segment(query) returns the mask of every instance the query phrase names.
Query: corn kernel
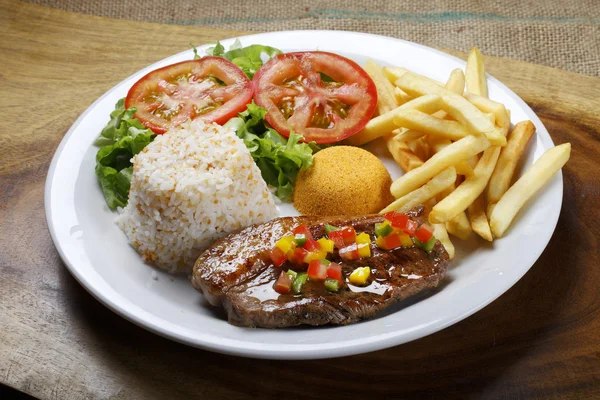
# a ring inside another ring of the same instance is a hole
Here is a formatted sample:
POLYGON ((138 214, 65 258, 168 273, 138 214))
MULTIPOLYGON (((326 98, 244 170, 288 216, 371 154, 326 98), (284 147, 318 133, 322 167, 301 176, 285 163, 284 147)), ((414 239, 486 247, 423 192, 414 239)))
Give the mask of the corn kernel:
POLYGON ((327 252, 328 253, 332 253, 334 250, 334 241, 324 237, 317 240, 317 241, 320 245, 322 250, 327 252))
POLYGON ((361 267, 357 268, 350 274, 349 279, 352 284, 357 285, 364 285, 368 279, 370 275, 370 267, 361 267))
POLYGON ((276 247, 280 249, 283 253, 286 253, 291 250, 295 247, 294 238, 293 236, 284 236, 276 242, 276 247))
POLYGON ((356 239, 356 243, 359 244, 366 244, 370 243, 371 240, 370 235, 364 232, 357 235, 356 239))

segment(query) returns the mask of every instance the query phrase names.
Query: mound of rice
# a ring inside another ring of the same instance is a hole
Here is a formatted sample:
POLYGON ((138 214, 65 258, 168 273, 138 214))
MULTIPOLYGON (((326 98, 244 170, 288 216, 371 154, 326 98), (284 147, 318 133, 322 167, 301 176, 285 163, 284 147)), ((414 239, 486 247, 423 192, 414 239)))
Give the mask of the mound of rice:
POLYGON ((126 234, 130 242, 142 256, 144 260, 170 272, 186 272, 191 270, 197 257, 216 240, 234 231, 252 224, 265 222, 277 216, 277 210, 272 196, 249 152, 240 138, 230 129, 196 120, 172 129, 164 135, 160 135, 140 153, 133 158, 133 172, 128 204, 122 211, 116 222, 126 234))

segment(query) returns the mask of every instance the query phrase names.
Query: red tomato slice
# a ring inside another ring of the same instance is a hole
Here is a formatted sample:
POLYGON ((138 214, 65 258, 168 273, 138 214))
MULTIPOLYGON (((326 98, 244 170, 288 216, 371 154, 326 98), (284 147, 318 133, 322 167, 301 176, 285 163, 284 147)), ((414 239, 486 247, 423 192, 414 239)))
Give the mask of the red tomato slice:
POLYGON ((135 107, 137 111, 135 115, 146 127, 159 134, 190 119, 200 118, 208 122, 224 123, 245 109, 252 97, 253 91, 252 83, 236 65, 221 57, 206 56, 200 59, 181 62, 152 71, 135 83, 128 92, 125 102, 125 108, 135 107))
POLYGON ((315 51, 289 53, 276 56, 261 67, 253 78, 256 104, 268 110, 266 120, 272 127, 285 137, 289 137, 291 127, 295 133, 302 135, 307 142, 314 141, 321 144, 338 142, 360 131, 373 115, 377 104, 377 94, 375 84, 365 71, 356 63, 344 57, 326 52, 315 51), (324 80, 322 73, 334 81, 324 80))

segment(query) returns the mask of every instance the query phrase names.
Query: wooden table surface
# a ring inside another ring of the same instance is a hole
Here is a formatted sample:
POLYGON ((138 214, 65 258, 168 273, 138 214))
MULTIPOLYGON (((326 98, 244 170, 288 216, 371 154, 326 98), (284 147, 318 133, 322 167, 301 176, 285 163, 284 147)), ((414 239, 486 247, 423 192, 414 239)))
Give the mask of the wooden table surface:
POLYGON ((540 116, 556 143, 572 142, 572 158, 564 169, 564 200, 558 226, 546 250, 524 278, 492 304, 458 324, 423 339, 389 349, 353 357, 315 361, 270 361, 239 358, 198 350, 166 340, 129 323, 100 304, 78 284, 63 265, 47 231, 43 204, 44 184, 51 157, 70 125, 93 101, 118 82, 146 65, 188 48, 190 42, 198 44, 243 34, 238 32, 112 20, 63 12, 10 1, 0 0, 0 18, 0 244, 0 382, 43 399, 113 398, 118 399, 185 398, 304 397, 328 399, 332 397, 505 398, 510 399, 555 398, 579 399, 600 398, 600 327, 599 184, 600 80, 558 70, 503 59, 487 58, 488 71, 517 92, 540 116))

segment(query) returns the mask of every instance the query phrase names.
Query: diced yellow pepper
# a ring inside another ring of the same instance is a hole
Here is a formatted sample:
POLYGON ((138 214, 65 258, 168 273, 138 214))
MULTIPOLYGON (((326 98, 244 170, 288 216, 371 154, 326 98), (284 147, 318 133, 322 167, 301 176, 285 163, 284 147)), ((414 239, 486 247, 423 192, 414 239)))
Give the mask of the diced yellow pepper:
POLYGON ((328 253, 332 253, 334 250, 334 241, 324 237, 317 240, 321 247, 321 250, 325 251, 328 253))
POLYGON ((323 250, 322 250, 314 252, 310 252, 305 256, 304 261, 306 263, 310 263, 311 261, 318 260, 326 259, 327 254, 328 253, 323 250))
POLYGON ((370 267, 361 267, 357 268, 350 274, 349 279, 352 284, 357 285, 364 285, 367 281, 370 275, 370 267))
POLYGON ((359 244, 367 244, 371 242, 371 240, 370 235, 364 232, 359 234, 356 237, 356 243, 359 244))
POLYGON ((359 243, 358 246, 358 253, 360 257, 369 257, 371 256, 370 243, 359 243))
POLYGON ((403 247, 412 247, 414 243, 413 242, 410 236, 406 234, 399 234, 400 240, 403 247))
POLYGON ((284 236, 276 242, 276 247, 280 249, 283 253, 286 253, 291 250, 295 247, 294 237, 292 236, 284 236))
POLYGON ((383 237, 377 237, 376 240, 376 245, 380 248, 386 250, 387 250, 385 243, 385 238, 383 237))

